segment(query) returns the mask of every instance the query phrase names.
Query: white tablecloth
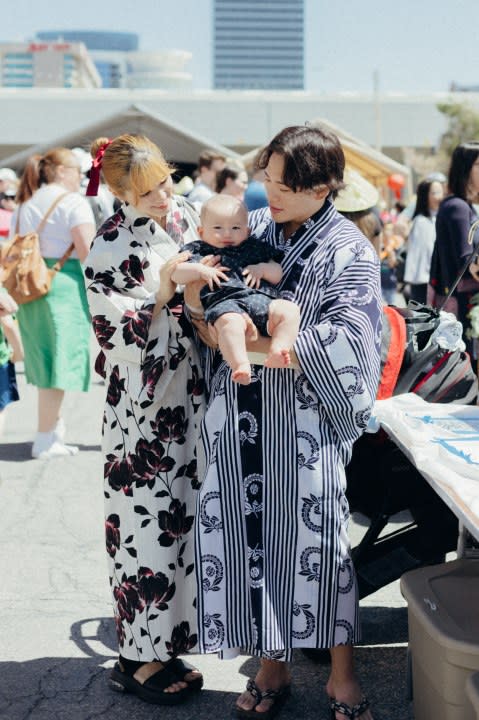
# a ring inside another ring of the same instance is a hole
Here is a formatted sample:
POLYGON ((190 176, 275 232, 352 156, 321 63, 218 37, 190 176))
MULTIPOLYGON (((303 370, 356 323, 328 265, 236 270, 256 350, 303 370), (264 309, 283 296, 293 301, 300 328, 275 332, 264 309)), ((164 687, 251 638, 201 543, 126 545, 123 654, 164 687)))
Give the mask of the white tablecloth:
POLYGON ((390 399, 376 401, 373 411, 373 416, 380 425, 405 452, 421 473, 433 484, 439 484, 444 488, 453 490, 454 497, 459 498, 461 507, 469 511, 474 524, 475 534, 479 536, 479 407, 449 404, 432 404, 413 394, 405 394, 390 399))

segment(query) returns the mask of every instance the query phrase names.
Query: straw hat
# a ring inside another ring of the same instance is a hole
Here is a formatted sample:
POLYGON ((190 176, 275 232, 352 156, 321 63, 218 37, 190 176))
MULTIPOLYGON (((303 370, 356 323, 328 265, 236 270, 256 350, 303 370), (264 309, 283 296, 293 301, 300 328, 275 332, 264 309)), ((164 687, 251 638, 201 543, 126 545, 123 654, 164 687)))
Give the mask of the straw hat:
POLYGON ((359 212, 372 208, 378 203, 379 195, 378 190, 369 182, 355 170, 349 168, 345 168, 344 175, 344 180, 346 187, 338 193, 338 195, 334 201, 334 205, 339 212, 359 212))

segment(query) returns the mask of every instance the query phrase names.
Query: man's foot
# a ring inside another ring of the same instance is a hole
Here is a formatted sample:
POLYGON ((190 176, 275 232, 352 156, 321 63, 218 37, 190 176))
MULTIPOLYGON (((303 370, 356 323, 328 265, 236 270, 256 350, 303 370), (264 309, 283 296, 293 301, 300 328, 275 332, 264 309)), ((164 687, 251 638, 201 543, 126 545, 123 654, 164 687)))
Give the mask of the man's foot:
POLYGON ((276 714, 279 708, 278 703, 282 704, 289 693, 290 681, 289 669, 285 663, 269 661, 263 663, 252 684, 248 683, 247 690, 239 696, 236 702, 236 709, 238 714, 244 717, 246 712, 251 712, 250 718, 256 715, 271 718, 276 714), (280 691, 277 696, 268 697, 268 691, 280 691), (259 698, 258 693, 254 692, 255 687, 264 696, 259 698))
POLYGON ((243 385, 247 385, 251 383, 251 367, 249 363, 248 363, 237 366, 232 373, 232 381, 243 385))
POLYGON ((345 718, 353 718, 356 720, 373 720, 373 716, 369 708, 369 703, 362 693, 359 683, 355 681, 350 683, 339 686, 334 686, 330 679, 326 686, 326 691, 330 699, 331 717, 332 720, 345 720, 345 718), (349 709, 349 715, 346 713, 349 709))
POLYGON ((288 367, 291 363, 291 358, 289 350, 283 349, 279 349, 275 351, 271 351, 266 357, 264 365, 269 368, 283 368, 288 367))

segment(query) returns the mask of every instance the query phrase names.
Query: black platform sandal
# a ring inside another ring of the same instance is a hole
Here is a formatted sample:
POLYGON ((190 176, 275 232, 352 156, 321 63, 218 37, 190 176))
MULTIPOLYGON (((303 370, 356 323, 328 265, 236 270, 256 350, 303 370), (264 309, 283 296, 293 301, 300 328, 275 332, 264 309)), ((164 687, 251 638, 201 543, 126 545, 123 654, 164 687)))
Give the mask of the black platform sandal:
POLYGON ((247 691, 252 695, 255 700, 255 706, 250 710, 246 710, 235 705, 236 716, 242 718, 262 718, 265 720, 270 720, 277 715, 290 693, 290 686, 288 685, 282 687, 277 690, 269 690, 261 691, 258 687, 253 679, 249 679, 247 685, 247 691), (269 699, 273 701, 271 706, 266 712, 258 712, 254 709, 265 699, 269 699))
POLYGON ((167 663, 166 667, 171 669, 180 681, 187 683, 189 691, 200 691, 203 686, 203 675, 192 680, 187 680, 186 676, 193 671, 197 671, 198 669, 182 659, 178 657, 167 663))
POLYGON ((111 672, 109 682, 111 688, 118 692, 132 693, 141 699, 147 702, 160 705, 175 705, 185 701, 190 694, 189 688, 183 688, 176 692, 164 692, 166 688, 180 681, 178 675, 167 665, 161 667, 143 680, 141 677, 141 670, 147 663, 139 667, 135 674, 140 674, 140 680, 122 670, 120 665, 117 661, 111 672))
POLYGON ((346 703, 337 701, 333 698, 330 699, 331 720, 336 720, 336 713, 339 713, 352 720, 359 718, 370 706, 370 702, 365 696, 361 701, 361 702, 351 707, 346 703))

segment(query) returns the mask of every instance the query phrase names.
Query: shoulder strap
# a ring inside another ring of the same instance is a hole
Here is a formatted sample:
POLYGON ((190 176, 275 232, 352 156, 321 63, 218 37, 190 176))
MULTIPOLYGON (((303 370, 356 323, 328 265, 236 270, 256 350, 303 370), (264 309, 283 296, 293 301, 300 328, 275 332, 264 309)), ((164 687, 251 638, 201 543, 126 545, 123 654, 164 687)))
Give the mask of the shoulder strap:
MULTIPOLYGON (((44 216, 40 224, 37 229, 38 236, 44 228, 49 217, 60 202, 63 199, 71 193, 66 192, 58 196, 52 204, 44 216)), ((74 249, 74 243, 71 243, 62 257, 56 262, 52 268, 56 272, 62 269, 63 266, 72 253, 74 249)))
POLYGON ((58 196, 47 211, 39 225, 36 231, 39 236, 44 228, 49 217, 62 199, 71 193, 66 192, 58 196))

